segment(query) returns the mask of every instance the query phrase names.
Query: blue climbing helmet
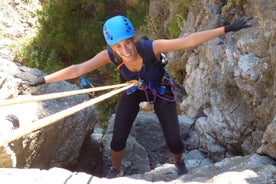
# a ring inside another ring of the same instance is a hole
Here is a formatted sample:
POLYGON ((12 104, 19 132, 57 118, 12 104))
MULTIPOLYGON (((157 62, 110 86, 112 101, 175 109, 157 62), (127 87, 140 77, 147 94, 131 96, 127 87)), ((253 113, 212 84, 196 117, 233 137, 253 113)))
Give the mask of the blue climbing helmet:
POLYGON ((135 34, 135 30, 131 23, 129 19, 124 16, 120 15, 119 15, 111 18, 106 21, 103 27, 103 33, 106 41, 108 45, 113 45, 125 39, 127 39, 133 37, 135 34))

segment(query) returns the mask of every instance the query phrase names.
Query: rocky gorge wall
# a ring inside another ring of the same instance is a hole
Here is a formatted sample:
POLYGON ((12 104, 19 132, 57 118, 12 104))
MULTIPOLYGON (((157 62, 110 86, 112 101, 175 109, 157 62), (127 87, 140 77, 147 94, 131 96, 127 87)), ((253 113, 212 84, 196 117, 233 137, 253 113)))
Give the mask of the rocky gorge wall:
MULTIPOLYGON (((167 68, 180 86, 186 90, 186 94, 179 93, 180 114, 188 116, 191 120, 185 124, 185 129, 182 133, 188 153, 184 155, 188 162, 189 174, 178 178, 172 164, 157 165, 154 169, 150 168, 150 157, 156 158, 154 150, 162 151, 162 157, 166 152, 163 142, 155 142, 161 139, 161 134, 152 138, 140 130, 147 130, 151 132, 157 131, 155 115, 139 115, 137 119, 138 125, 134 129, 130 139, 129 151, 123 164, 128 169, 127 176, 113 182, 124 183, 136 182, 145 183, 189 183, 221 183, 226 181, 240 183, 275 183, 276 136, 275 103, 275 29, 276 8, 273 0, 264 1, 254 0, 247 0, 244 10, 231 10, 237 13, 232 16, 221 15, 224 4, 214 0, 206 0, 195 3, 196 9, 191 8, 183 25, 181 36, 193 32, 208 29, 222 25, 226 21, 230 22, 244 15, 251 15, 255 18, 251 21, 254 27, 235 33, 230 33, 203 44, 195 48, 183 51, 168 53, 170 63, 167 68), (204 163, 196 164, 199 159, 189 156, 193 154, 192 150, 199 150, 209 156, 200 159, 208 160, 208 164, 204 163), (218 162, 212 164, 208 158, 218 162), (140 171, 144 173, 137 173, 131 171, 140 171)), ((49 183, 81 182, 86 183, 108 183, 109 181, 79 172, 72 172, 62 169, 57 169, 53 167, 66 167, 79 161, 90 169, 97 166, 95 160, 100 157, 91 151, 101 152, 102 146, 107 150, 109 140, 100 140, 102 145, 91 144, 89 154, 80 153, 82 143, 95 126, 96 120, 96 110, 92 107, 67 119, 62 120, 59 124, 34 133, 8 147, 1 147, 1 159, 0 180, 15 184, 19 181, 49 183), (39 169, 5 169, 5 167, 34 168, 39 169), (17 158, 16 162, 10 158, 17 158)), ((1 1, 2 13, 1 18, 7 17, 13 12, 17 12, 19 18, 10 17, 1 23, 6 27, 1 29, 1 53, 0 68, 0 87, 1 99, 13 98, 33 94, 41 94, 78 89, 75 85, 64 82, 44 86, 31 90, 22 86, 21 81, 14 78, 14 73, 27 71, 35 75, 43 73, 35 69, 30 69, 13 62, 13 54, 10 50, 10 43, 15 42, 30 31, 29 25, 36 25, 33 18, 24 19, 18 11, 30 11, 30 6, 27 1, 1 1), (19 8, 15 11, 11 6, 19 8), (12 25, 14 20, 17 26, 12 25)), ((87 100, 87 96, 81 96, 77 98, 69 98, 41 104, 31 104, 13 110, 21 121, 30 122, 50 114, 87 100), (29 113, 22 113, 22 109, 27 109, 29 113)), ((174 7, 181 5, 184 1, 151 0, 151 6, 149 12, 151 18, 161 20, 158 29, 166 33, 169 19, 177 17, 174 7)), ((103 138, 108 139, 111 133, 110 128, 103 138)), ((110 158, 106 158, 104 165, 110 162, 110 158)), ((1 116, 5 116, 7 111, 1 111, 1 116)), ((108 157, 109 151, 103 153, 108 157)), ((78 171, 85 170, 82 166, 78 171)))
MULTIPOLYGON (((207 42, 197 47, 187 50, 169 53, 170 61, 168 69, 175 78, 178 83, 186 90, 187 95, 182 97, 180 104, 182 113, 196 120, 194 128, 197 132, 190 137, 190 146, 199 147, 207 152, 216 159, 221 159, 223 155, 244 155, 256 152, 267 154, 275 158, 275 77, 275 27, 276 14, 275 11, 275 1, 267 1, 249 0, 245 2, 244 9, 228 9, 228 14, 223 11, 227 3, 218 3, 218 1, 202 1, 202 3, 193 3, 197 8, 191 8, 185 21, 182 30, 181 36, 197 31, 204 30, 217 27, 235 20, 242 16, 254 16, 252 21, 253 27, 242 30, 236 33, 229 33, 225 35, 207 42)), ((175 17, 176 13, 169 1, 152 1, 151 6, 152 17, 155 18, 159 17, 165 23, 157 28, 167 28, 169 20, 175 17), (159 12, 167 12, 162 14, 159 12)), ((180 6, 184 1, 177 2, 180 6)))

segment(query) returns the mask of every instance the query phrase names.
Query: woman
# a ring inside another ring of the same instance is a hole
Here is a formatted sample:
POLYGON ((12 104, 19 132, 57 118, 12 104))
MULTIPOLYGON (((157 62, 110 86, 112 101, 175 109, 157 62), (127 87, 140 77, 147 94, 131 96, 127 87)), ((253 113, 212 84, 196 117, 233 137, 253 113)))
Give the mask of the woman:
POLYGON ((122 176, 123 174, 120 168, 125 149, 128 136, 133 123, 139 110, 139 102, 148 101, 154 104, 154 109, 160 122, 166 142, 172 154, 179 176, 188 172, 182 157, 184 149, 183 143, 180 137, 173 86, 171 82, 168 78, 164 68, 162 53, 172 51, 194 47, 219 36, 231 31, 237 31, 241 29, 251 27, 245 23, 252 18, 250 17, 243 18, 233 24, 213 29, 190 34, 190 35, 174 39, 158 39, 153 41, 145 39, 142 42, 135 37, 135 31, 129 19, 123 16, 119 15, 107 20, 103 27, 103 33, 109 48, 100 52, 91 59, 80 64, 70 66, 47 76, 36 78, 25 78, 25 82, 31 86, 71 79, 81 76, 86 73, 93 71, 107 64, 112 63, 116 64, 120 71, 122 78, 126 81, 135 79, 141 81, 142 85, 131 90, 126 93, 121 94, 118 107, 115 118, 113 135, 111 143, 111 154, 112 166, 106 178, 112 178, 122 176))

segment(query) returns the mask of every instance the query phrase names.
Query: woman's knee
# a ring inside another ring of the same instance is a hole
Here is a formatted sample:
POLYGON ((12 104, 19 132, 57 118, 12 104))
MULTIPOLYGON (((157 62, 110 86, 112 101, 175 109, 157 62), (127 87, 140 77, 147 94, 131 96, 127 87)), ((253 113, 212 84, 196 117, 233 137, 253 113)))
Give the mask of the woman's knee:
POLYGON ((112 140, 110 144, 111 149, 115 151, 120 151, 124 149, 125 149, 126 145, 126 143, 125 142, 112 140))

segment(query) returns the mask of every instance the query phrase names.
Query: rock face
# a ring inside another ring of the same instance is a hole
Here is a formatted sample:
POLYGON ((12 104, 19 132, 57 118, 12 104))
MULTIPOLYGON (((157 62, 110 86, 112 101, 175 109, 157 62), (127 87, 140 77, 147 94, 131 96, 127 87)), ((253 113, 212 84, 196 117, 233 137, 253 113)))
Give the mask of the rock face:
POLYGON ((174 166, 171 164, 166 164, 151 171, 143 174, 138 174, 125 177, 117 178, 111 180, 109 179, 96 177, 83 172, 71 172, 67 170, 59 168, 51 168, 50 170, 28 169, 0 169, 0 174, 1 182, 12 184, 16 184, 21 182, 28 183, 53 183, 58 184, 67 183, 72 184, 76 183, 81 184, 105 184, 111 182, 115 184, 127 184, 132 183, 147 184, 151 183, 162 184, 183 184, 181 183, 190 184, 210 184, 233 183, 246 184, 244 183, 257 184, 274 184, 276 181, 276 167, 274 166, 275 162, 267 157, 256 155, 249 155, 244 157, 236 157, 225 159, 218 163, 197 168, 193 170, 188 174, 180 177, 177 176, 174 166))
MULTIPOLYGON (((220 4, 215 1, 202 1, 202 3, 195 4, 196 8, 191 8, 185 21, 182 32, 180 36, 194 32, 220 26, 225 22, 232 22, 238 18, 238 14, 242 14, 245 16, 253 16, 252 24, 252 28, 242 30, 236 33, 229 33, 225 35, 207 42, 200 46, 187 50, 170 53, 170 63, 168 68, 171 73, 183 87, 187 91, 187 96, 183 96, 181 104, 182 113, 196 120, 194 128, 196 132, 191 138, 190 146, 198 147, 213 156, 213 159, 219 160, 226 156, 250 154, 256 152, 267 154, 275 158, 275 133, 271 133, 275 126, 274 118, 275 110, 275 40, 275 2, 270 0, 265 1, 249 0, 243 10, 236 9, 236 13, 232 18, 221 13, 226 8, 226 4, 220 4)), ((171 6, 162 6, 163 10, 156 11, 161 6, 159 1, 152 1, 151 6, 152 13, 158 12, 151 16, 156 17, 157 14, 161 16, 160 20, 164 22, 163 27, 167 28, 165 23, 174 17, 175 11, 170 9, 171 6), (167 12, 162 14, 159 12, 167 12)), ((157 25, 159 29, 163 26, 157 25)))
MULTIPOLYGON (((0 164, 1 167, 19 167, 17 168, 27 167, 50 168, 54 166, 66 167, 68 165, 74 164, 78 158, 80 149, 86 136, 90 134, 97 121, 95 108, 92 106, 70 116, 59 120, 51 125, 25 135, 5 146, 2 146, 0 155, 1 159, 0 164)), ((29 88, 23 85, 21 79, 14 78, 14 74, 24 71, 35 75, 41 73, 35 69, 29 69, 11 62, 0 60, 0 70, 2 82, 1 89, 1 100, 4 97, 8 98, 19 99, 27 96, 74 90, 78 89, 78 87, 67 82, 52 83, 35 88, 29 88), (12 69, 12 72, 6 69, 12 69)), ((1 123, 5 123, 3 120, 7 114, 14 114, 18 119, 20 124, 19 128, 24 129, 24 127, 31 126, 39 119, 43 118, 66 109, 89 99, 88 95, 78 95, 80 96, 67 97, 58 99, 39 102, 34 102, 0 107, 1 115, 1 123)), ((0 135, 1 139, 2 140, 6 138, 6 134, 11 132, 5 132, 0 135)))
POLYGON ((267 154, 271 156, 272 158, 276 158, 276 133, 275 135, 276 127, 276 120, 274 116, 274 120, 268 126, 264 134, 262 143, 261 147, 257 150, 258 153, 263 154, 267 154))
MULTIPOLYGON (((195 0, 193 8, 187 9, 187 18, 184 23, 180 22, 182 32, 180 36, 197 31, 204 30, 220 26, 226 22, 231 22, 244 15, 250 15, 254 17, 252 21, 253 27, 219 37, 194 48, 183 51, 168 53, 170 62, 167 67, 171 74, 187 93, 179 95, 180 113, 186 116, 179 115, 183 139, 187 151, 183 154, 190 172, 186 175, 178 177, 169 156, 158 121, 154 115, 141 113, 137 118, 128 141, 127 151, 122 164, 127 177, 115 179, 114 182, 123 183, 246 183, 256 184, 263 183, 276 184, 275 171, 276 148, 275 83, 276 79, 275 58, 276 54, 275 33, 276 8, 273 0, 262 1, 254 0, 248 0, 245 5, 240 5, 238 9, 230 4, 204 0, 197 4, 195 0)), ((110 166, 109 145, 112 132, 113 116, 103 140, 97 141, 89 138, 96 122, 96 112, 93 106, 61 120, 54 124, 33 132, 7 145, 0 147, 0 167, 35 168, 41 169, 0 169, 1 182, 17 183, 24 181, 28 183, 42 182, 47 183, 82 183, 106 183, 110 181, 80 172, 71 172, 59 167, 70 168, 74 166, 80 171, 90 172, 97 167, 95 160, 103 156, 101 163, 105 170, 110 166), (80 153, 81 146, 85 147, 88 154, 80 153)), ((77 86, 64 82, 43 85, 37 88, 26 88, 20 79, 13 77, 17 72, 26 72, 37 76, 43 74, 41 71, 24 67, 12 61, 11 43, 29 32, 28 26, 35 27, 36 23, 32 16, 22 15, 19 10, 32 11, 27 1, 1 1, 1 33, 0 52, 0 100, 35 95, 74 90, 77 86), (17 18, 11 16, 12 11, 16 14, 17 18), (13 21, 18 26, 13 26, 13 21)), ((0 107, 0 123, 4 122, 6 115, 13 114, 18 117, 20 128, 35 123, 37 120, 80 103, 88 99, 86 95, 75 96, 50 101, 34 102, 12 106, 0 107)), ((154 19, 159 19, 152 25, 154 30, 159 30, 157 36, 169 37, 169 22, 176 17, 182 17, 175 11, 177 7, 182 6, 186 1, 173 2, 152 0, 149 14, 154 19)), ((40 1, 33 1, 38 7, 40 1)), ((0 136, 6 135, 2 131, 0 136)))

